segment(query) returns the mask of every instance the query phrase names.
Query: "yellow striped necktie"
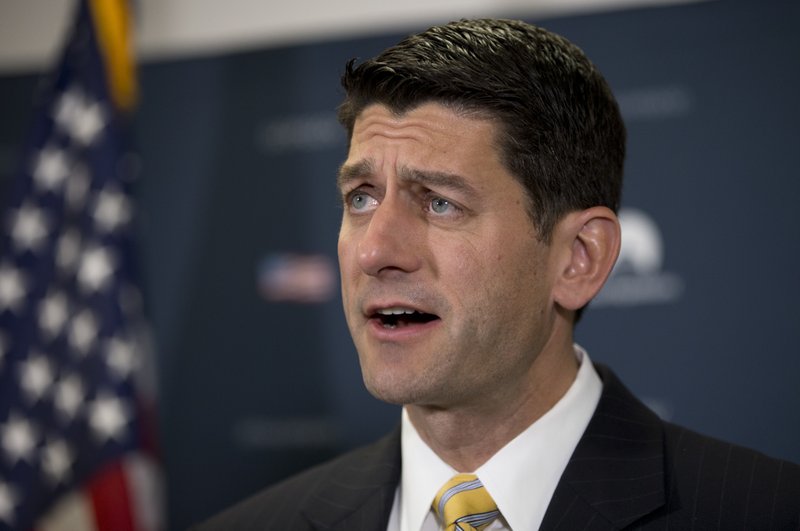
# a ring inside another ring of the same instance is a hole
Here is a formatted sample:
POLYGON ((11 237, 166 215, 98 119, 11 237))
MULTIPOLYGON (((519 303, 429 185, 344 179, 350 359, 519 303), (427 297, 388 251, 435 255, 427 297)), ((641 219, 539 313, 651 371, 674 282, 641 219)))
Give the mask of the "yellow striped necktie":
POLYGON ((441 488, 434 499, 432 506, 434 511, 444 524, 444 531, 481 531, 500 515, 495 503, 478 478, 473 474, 460 474, 455 476, 441 488))

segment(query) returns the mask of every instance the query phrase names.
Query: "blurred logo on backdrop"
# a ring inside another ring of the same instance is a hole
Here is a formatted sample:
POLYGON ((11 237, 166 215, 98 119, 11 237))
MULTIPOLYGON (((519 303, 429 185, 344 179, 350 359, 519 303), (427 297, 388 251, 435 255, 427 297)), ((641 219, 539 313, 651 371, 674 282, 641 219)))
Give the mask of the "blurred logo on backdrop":
POLYGON ((314 114, 303 114, 265 121, 256 127, 255 138, 256 145, 263 151, 270 153, 280 153, 290 151, 309 151, 323 149, 342 144, 344 140, 343 131, 333 111, 314 114))
POLYGON ((684 116, 692 112, 696 98, 690 86, 672 84, 644 87, 639 87, 621 91, 617 95, 617 100, 622 114, 627 124, 636 121, 661 121, 665 119, 684 116))
POLYGON ((642 210, 631 208, 622 208, 619 213, 622 233, 622 243, 619 258, 607 283, 592 303, 593 307, 615 307, 673 303, 680 299, 684 291, 685 284, 683 279, 675 273, 663 270, 664 254, 664 242, 660 229, 654 220, 642 210))
POLYGON ((336 269, 332 261, 328 256, 320 254, 273 253, 264 257, 257 266, 257 284, 260 295, 269 302, 321 303, 331 301, 335 295, 337 283, 336 269))

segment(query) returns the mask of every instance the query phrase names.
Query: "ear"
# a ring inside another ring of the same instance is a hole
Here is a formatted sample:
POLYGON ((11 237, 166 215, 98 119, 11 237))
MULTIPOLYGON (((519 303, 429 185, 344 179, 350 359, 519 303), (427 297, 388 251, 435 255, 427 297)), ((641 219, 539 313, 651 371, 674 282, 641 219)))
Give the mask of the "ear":
POLYGON ((617 217, 610 208, 598 206, 586 210, 569 213, 555 226, 553 244, 559 245, 557 270, 558 276, 555 281, 553 293, 555 302, 567 310, 577 310, 583 307, 599 292, 610 273, 618 256, 621 243, 620 225, 617 217))

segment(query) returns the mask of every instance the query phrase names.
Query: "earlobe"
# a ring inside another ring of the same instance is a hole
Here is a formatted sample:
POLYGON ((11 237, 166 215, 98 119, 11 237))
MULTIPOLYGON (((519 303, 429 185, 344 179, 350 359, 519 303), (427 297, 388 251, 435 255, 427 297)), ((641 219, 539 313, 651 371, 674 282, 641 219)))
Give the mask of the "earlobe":
POLYGON ((554 287, 554 300, 561 306, 569 310, 576 310, 583 307, 599 292, 609 275, 618 256, 621 240, 619 221, 615 214, 606 207, 593 207, 586 210, 570 213, 561 220, 556 229, 559 233, 564 250, 559 276, 554 287))

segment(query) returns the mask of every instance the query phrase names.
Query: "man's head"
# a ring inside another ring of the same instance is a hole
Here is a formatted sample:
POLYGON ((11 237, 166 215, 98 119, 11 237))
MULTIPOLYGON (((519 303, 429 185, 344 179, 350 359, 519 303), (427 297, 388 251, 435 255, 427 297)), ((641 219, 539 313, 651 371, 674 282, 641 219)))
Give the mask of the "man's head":
POLYGON ((338 179, 345 210, 338 244, 345 314, 359 354, 366 385, 374 395, 391 402, 445 408, 507 403, 510 397, 538 397, 540 404, 548 401, 575 368, 571 333, 575 313, 597 293, 610 271, 619 248, 619 226, 614 212, 618 199, 624 131, 616 107, 603 80, 577 48, 558 37, 519 22, 474 21, 433 28, 346 72, 343 82, 349 94, 339 113, 350 134, 349 152, 338 179))
POLYGON ((554 225, 567 212, 602 205, 616 211, 619 205, 625 149, 625 130, 617 105, 605 80, 580 49, 562 37, 523 22, 506 20, 464 20, 433 28, 405 39, 376 57, 357 65, 349 64, 342 79, 346 97, 339 110, 339 117, 351 137, 356 117, 371 103, 381 103, 399 114, 431 101, 446 105, 459 112, 490 119, 498 124, 497 144, 503 164, 527 189, 530 215, 542 239, 548 242, 554 225))

